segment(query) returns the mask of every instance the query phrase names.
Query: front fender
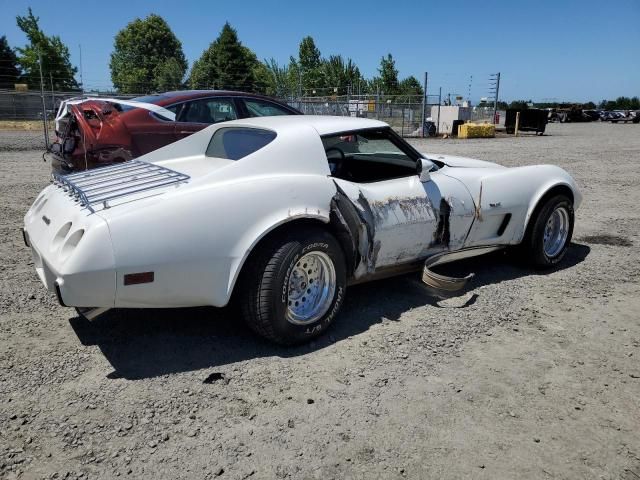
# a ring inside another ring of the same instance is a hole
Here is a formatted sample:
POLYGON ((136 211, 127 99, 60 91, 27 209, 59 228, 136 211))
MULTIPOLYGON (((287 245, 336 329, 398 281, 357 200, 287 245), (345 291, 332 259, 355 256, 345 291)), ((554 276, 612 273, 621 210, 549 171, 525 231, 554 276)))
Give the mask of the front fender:
POLYGON ((579 207, 582 201, 582 196, 573 178, 566 172, 560 169, 564 173, 567 178, 562 179, 556 178, 548 181, 537 190, 529 203, 527 211, 522 225, 518 230, 520 234, 516 239, 516 243, 520 243, 524 237, 525 232, 528 225, 536 208, 544 196, 553 189, 559 187, 565 187, 570 189, 573 195, 573 205, 575 210, 579 207))
POLYGON ((554 165, 537 165, 488 171, 483 175, 485 169, 474 169, 466 168, 454 169, 447 173, 460 179, 469 189, 478 208, 476 218, 466 244, 467 247, 492 244, 516 244, 522 241, 528 224, 538 203, 552 188, 563 187, 570 189, 574 198, 574 206, 578 207, 582 198, 574 180, 566 171, 554 165), (502 226, 507 215, 510 215, 508 223, 502 226))

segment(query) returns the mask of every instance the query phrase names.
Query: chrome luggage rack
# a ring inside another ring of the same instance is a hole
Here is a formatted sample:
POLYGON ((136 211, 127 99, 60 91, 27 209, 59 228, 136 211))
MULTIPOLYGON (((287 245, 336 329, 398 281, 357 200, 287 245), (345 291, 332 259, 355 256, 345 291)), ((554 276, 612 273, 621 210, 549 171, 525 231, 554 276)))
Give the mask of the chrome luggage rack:
POLYGON ((108 201, 133 194, 187 181, 190 177, 179 172, 154 164, 139 160, 131 160, 124 163, 71 174, 52 173, 52 182, 61 188, 82 205, 87 208, 93 213, 95 211, 92 206, 101 203, 105 208, 109 208, 108 201))

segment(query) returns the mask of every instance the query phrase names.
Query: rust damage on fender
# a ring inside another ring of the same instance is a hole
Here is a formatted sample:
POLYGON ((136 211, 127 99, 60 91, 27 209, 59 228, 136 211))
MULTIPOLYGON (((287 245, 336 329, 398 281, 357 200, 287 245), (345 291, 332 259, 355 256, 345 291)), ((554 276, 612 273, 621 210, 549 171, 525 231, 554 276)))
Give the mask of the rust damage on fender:
MULTIPOLYGON (((330 203, 330 221, 346 253, 349 273, 356 279, 374 273, 381 243, 376 237, 376 229, 391 219, 395 225, 401 223, 407 224, 423 222, 429 218, 437 219, 437 224, 430 247, 442 246, 448 250, 451 238, 450 218, 453 211, 452 202, 441 199, 439 209, 435 209, 427 197, 390 198, 384 201, 369 202, 360 190, 356 201, 351 200, 335 181, 336 191, 330 203)), ((425 262, 421 280, 430 287, 451 292, 462 289, 474 274, 461 278, 447 277, 431 271, 429 267, 442 262, 449 251, 430 256, 425 262)))
POLYGON ((383 201, 376 201, 371 204, 371 208, 375 216, 375 220, 379 223, 386 221, 390 215, 394 215, 397 224, 407 224, 424 222, 428 218, 435 215, 433 207, 428 198, 424 197, 407 197, 403 198, 397 197, 391 197, 383 201), (405 219, 399 219, 396 212, 401 212, 405 219))
POLYGON ((348 257, 351 275, 357 279, 375 272, 379 253, 382 246, 380 240, 376 238, 377 229, 384 228, 385 223, 391 222, 395 225, 425 222, 428 218, 436 218, 436 212, 428 198, 422 197, 391 197, 383 201, 376 201, 370 202, 365 196, 362 191, 358 191, 358 197, 351 200, 340 186, 335 181, 336 193, 332 199, 330 208, 331 216, 330 220, 335 229, 348 257))

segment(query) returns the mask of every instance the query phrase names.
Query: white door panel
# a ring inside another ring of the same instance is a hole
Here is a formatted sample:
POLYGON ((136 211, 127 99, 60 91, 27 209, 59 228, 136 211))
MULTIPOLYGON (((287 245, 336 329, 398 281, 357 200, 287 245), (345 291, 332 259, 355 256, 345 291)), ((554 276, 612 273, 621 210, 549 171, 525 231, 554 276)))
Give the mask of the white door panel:
POLYGON ((378 269, 421 259, 446 249, 456 250, 462 247, 474 218, 474 203, 466 188, 457 180, 435 172, 431 176, 431 180, 423 184, 416 175, 371 183, 356 183, 340 179, 334 179, 354 205, 372 233, 373 241, 373 255, 369 260, 366 272, 356 272, 357 277, 378 269))

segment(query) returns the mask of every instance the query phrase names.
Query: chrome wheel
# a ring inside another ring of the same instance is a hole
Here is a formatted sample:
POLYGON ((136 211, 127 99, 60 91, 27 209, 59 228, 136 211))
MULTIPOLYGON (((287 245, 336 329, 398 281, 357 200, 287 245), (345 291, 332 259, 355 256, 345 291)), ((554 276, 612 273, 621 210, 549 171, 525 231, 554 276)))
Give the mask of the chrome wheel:
POLYGON ((543 236, 543 246, 545 254, 549 257, 552 258, 558 255, 564 247, 567 240, 570 226, 570 218, 568 210, 564 207, 557 207, 550 215, 545 226, 543 236))
POLYGON ((298 325, 304 325, 312 323, 321 318, 328 310, 333 300, 336 288, 336 271, 332 260, 326 253, 315 251, 303 255, 296 263, 289 277, 287 288, 287 306, 286 317, 289 322, 298 325))

